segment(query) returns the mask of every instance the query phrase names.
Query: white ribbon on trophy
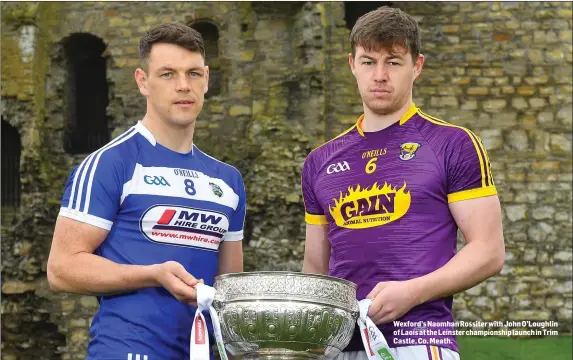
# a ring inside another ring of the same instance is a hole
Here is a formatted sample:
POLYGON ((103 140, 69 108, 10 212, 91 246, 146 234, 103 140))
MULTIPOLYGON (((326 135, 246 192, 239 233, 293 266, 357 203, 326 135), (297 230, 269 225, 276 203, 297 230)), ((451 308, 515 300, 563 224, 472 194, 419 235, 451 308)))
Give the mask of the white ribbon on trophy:
POLYGON ((211 306, 215 295, 215 289, 202 283, 196 285, 197 301, 198 306, 195 315, 191 332, 190 341, 190 360, 209 360, 210 346, 208 333, 205 319, 202 313, 203 310, 208 310, 212 320, 215 338, 220 356, 222 360, 228 360, 222 337, 219 319, 215 309, 211 306))
POLYGON ((373 301, 370 299, 364 299, 359 302, 359 307, 360 313, 357 322, 359 326, 364 347, 367 355, 370 360, 398 360, 397 356, 393 355, 385 338, 381 332, 371 319, 367 316, 370 305, 373 301))

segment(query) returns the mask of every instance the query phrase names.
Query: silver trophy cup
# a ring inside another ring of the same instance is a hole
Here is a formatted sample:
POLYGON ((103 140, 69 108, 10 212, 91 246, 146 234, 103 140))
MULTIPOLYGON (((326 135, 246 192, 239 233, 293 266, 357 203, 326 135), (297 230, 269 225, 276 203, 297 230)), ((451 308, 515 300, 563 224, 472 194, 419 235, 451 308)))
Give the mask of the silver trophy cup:
POLYGON ((267 271, 261 272, 227 274, 216 277, 214 285, 216 292, 213 302, 213 306, 219 315, 222 335, 226 350, 239 359, 255 359, 278 360, 328 358, 336 356, 350 341, 359 313, 358 303, 356 297, 356 285, 348 281, 327 276, 288 272, 267 271))

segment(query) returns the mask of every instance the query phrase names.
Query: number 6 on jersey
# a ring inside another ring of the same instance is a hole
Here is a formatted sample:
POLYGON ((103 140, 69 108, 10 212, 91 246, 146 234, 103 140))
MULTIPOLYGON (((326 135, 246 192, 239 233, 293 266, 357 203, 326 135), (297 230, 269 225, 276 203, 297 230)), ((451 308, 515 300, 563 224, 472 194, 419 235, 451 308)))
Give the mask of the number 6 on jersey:
POLYGON ((365 168, 365 172, 368 174, 372 174, 376 169, 376 163, 377 157, 372 157, 367 163, 365 168))

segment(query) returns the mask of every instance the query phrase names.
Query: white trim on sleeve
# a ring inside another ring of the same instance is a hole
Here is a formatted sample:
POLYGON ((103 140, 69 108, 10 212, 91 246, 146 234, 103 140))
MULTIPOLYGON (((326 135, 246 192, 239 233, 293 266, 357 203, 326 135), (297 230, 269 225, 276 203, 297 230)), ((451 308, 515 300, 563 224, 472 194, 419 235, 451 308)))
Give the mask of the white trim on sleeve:
POLYGON ((63 206, 60 210, 59 215, 63 216, 85 223, 104 229, 109 231, 114 223, 110 221, 93 215, 92 215, 73 209, 68 208, 63 206))
POLYGON ((243 230, 240 231, 228 232, 224 234, 223 241, 239 241, 243 240, 243 230))

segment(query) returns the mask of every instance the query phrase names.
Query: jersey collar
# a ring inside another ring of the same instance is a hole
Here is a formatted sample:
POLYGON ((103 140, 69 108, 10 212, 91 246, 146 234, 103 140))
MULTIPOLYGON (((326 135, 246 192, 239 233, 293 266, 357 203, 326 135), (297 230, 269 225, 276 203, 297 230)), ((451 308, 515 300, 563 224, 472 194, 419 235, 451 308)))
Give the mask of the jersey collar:
MULTIPOLYGON (((136 130, 143 136, 154 146, 156 146, 157 142, 155 138, 149 129, 140 121, 139 120, 135 126, 136 130)), ((194 150, 195 146, 196 145, 192 144, 190 155, 194 155, 194 150)))
MULTIPOLYGON (((412 104, 408 110, 403 114, 399 121, 399 125, 402 125, 408 121, 418 110, 415 104, 413 102, 412 104)), ((362 114, 359 118, 356 124, 356 129, 357 127, 358 132, 361 136, 365 136, 365 134, 362 129, 361 127, 364 119, 364 114, 362 114)))

